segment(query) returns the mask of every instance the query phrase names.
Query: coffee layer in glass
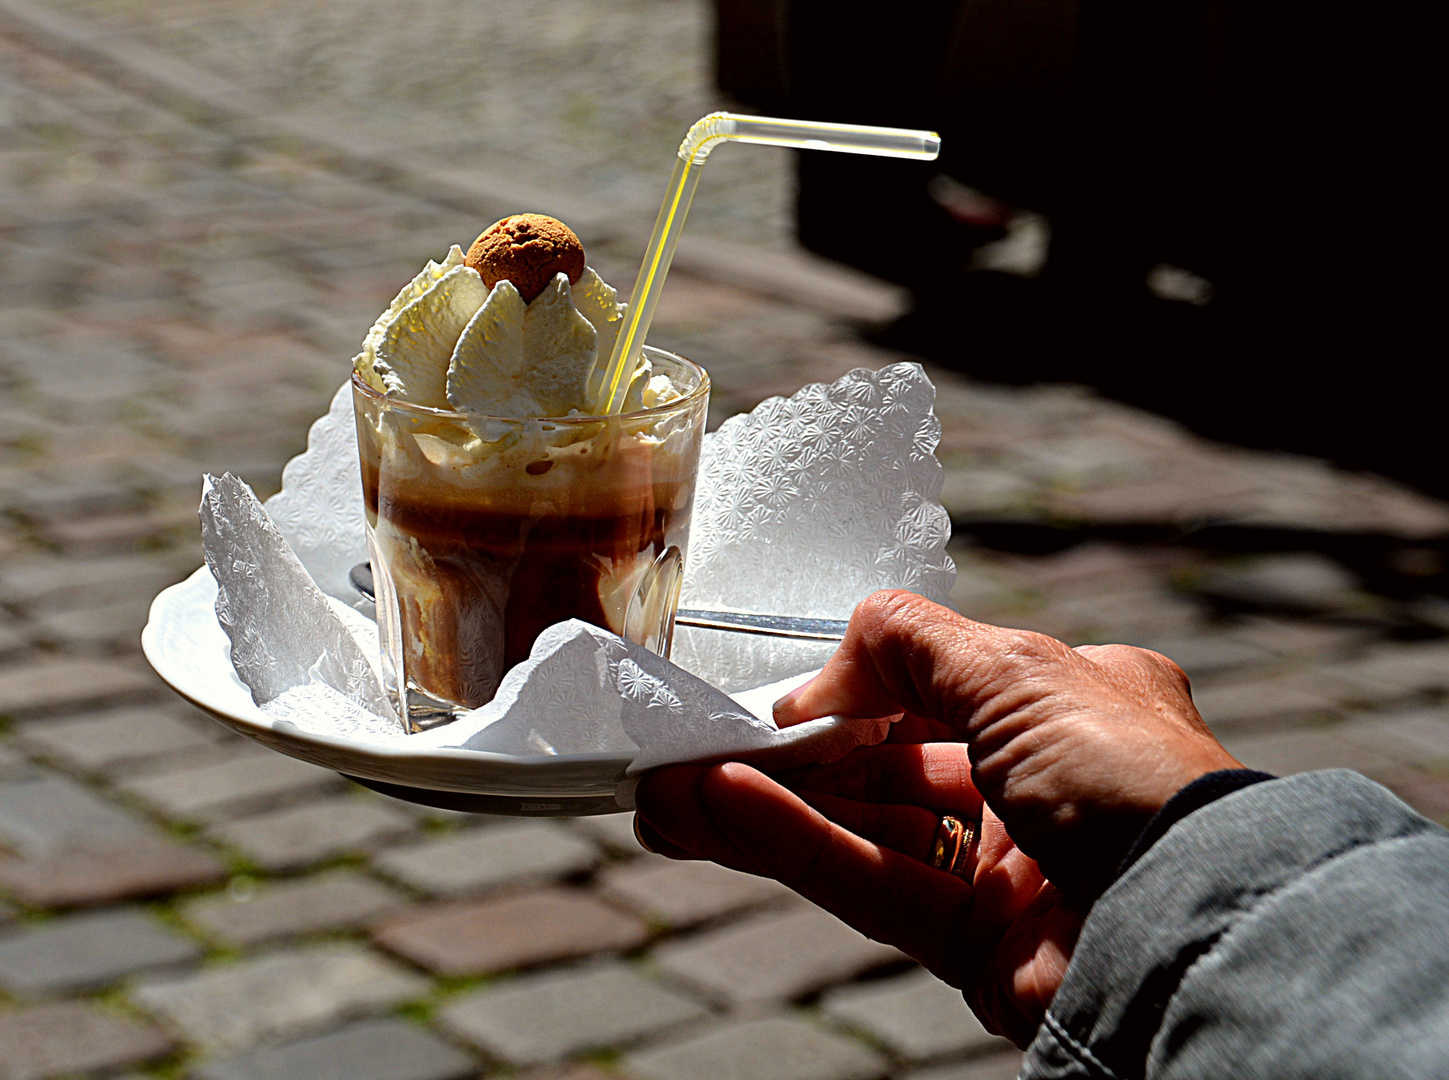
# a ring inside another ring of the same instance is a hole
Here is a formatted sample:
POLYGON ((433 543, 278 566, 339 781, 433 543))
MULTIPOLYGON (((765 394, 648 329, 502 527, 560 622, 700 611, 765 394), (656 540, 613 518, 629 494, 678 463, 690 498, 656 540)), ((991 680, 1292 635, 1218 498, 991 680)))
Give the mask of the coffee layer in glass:
POLYGON ((665 405, 625 415, 525 419, 475 416, 407 404, 378 393, 359 379, 353 381, 364 494, 387 682, 400 710, 417 729, 489 702, 506 670, 527 656, 540 630, 571 617, 589 621, 667 655, 688 533, 708 396, 708 378, 698 365, 653 348, 645 350, 655 374, 666 374, 683 396, 665 405))

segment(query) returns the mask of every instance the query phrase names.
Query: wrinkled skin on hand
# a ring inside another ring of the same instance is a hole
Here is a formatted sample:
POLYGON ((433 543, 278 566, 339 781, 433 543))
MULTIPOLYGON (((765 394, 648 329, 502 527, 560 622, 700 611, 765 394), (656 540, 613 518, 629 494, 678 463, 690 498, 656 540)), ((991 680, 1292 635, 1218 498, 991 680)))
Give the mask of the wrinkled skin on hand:
POLYGON ((1211 735, 1192 704, 1187 679, 1174 663, 1155 653, 1125 646, 1069 647, 1047 636, 975 623, 910 593, 877 593, 857 608, 842 645, 820 676, 775 705, 781 727, 829 715, 896 718, 887 743, 855 751, 840 761, 768 777, 741 763, 661 768, 643 778, 637 794, 640 834, 658 852, 678 858, 707 858, 746 872, 775 878, 871 937, 895 945, 964 993, 985 1024, 1022 1046, 1029 1042, 1064 974, 1086 911, 1109 882, 1141 829, 1178 789, 1207 772, 1239 766, 1211 735), (965 881, 928 865, 937 825, 943 813, 981 822, 979 848, 965 881))

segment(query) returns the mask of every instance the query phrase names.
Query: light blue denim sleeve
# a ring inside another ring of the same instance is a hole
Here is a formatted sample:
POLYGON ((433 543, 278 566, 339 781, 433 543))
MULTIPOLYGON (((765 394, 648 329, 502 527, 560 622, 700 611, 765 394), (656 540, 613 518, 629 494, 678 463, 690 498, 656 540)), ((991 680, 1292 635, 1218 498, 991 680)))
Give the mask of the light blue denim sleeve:
POLYGON ((1071 965, 1023 1065, 1022 1080, 1360 1080, 1366 1078, 1449 1080, 1449 834, 1358 773, 1337 769, 1264 782, 1219 799, 1178 822, 1098 900, 1090 912, 1071 965))

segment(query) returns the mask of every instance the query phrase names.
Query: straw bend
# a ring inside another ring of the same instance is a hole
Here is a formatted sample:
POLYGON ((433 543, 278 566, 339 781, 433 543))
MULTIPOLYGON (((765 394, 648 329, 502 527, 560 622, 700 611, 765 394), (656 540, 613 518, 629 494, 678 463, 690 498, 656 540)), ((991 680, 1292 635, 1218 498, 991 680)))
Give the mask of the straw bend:
POLYGON ((703 117, 690 128, 678 151, 680 159, 701 165, 712 149, 724 140, 803 149, 814 149, 870 155, 930 160, 939 155, 940 137, 932 131, 843 124, 716 112, 703 117))
POLYGON ((931 131, 863 126, 754 116, 719 112, 705 116, 692 126, 680 146, 673 173, 631 295, 628 314, 617 336, 607 364, 598 373, 598 397, 605 413, 619 414, 631 382, 627 372, 633 372, 652 319, 703 165, 712 149, 721 142, 729 141, 921 160, 936 159, 940 146, 940 137, 931 131))
POLYGON ((737 127, 735 118, 730 113, 716 112, 703 117, 691 126, 679 148, 678 155, 683 160, 696 164, 702 164, 714 146, 733 137, 737 127))

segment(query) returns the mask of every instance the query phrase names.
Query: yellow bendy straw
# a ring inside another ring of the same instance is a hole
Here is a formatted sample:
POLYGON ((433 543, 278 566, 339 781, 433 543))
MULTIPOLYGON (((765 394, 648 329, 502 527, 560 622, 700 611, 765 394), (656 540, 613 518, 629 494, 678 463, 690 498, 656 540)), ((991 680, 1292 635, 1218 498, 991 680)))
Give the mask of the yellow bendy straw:
POLYGON ((703 117, 691 127, 679 148, 673 172, 633 289, 626 321, 617 336, 601 386, 600 400, 607 403, 606 414, 620 413, 631 381, 623 376, 633 370, 647 335, 702 169, 710 152, 719 142, 730 141, 931 161, 939 155, 940 141, 938 134, 928 131, 792 120, 718 112, 703 117))

